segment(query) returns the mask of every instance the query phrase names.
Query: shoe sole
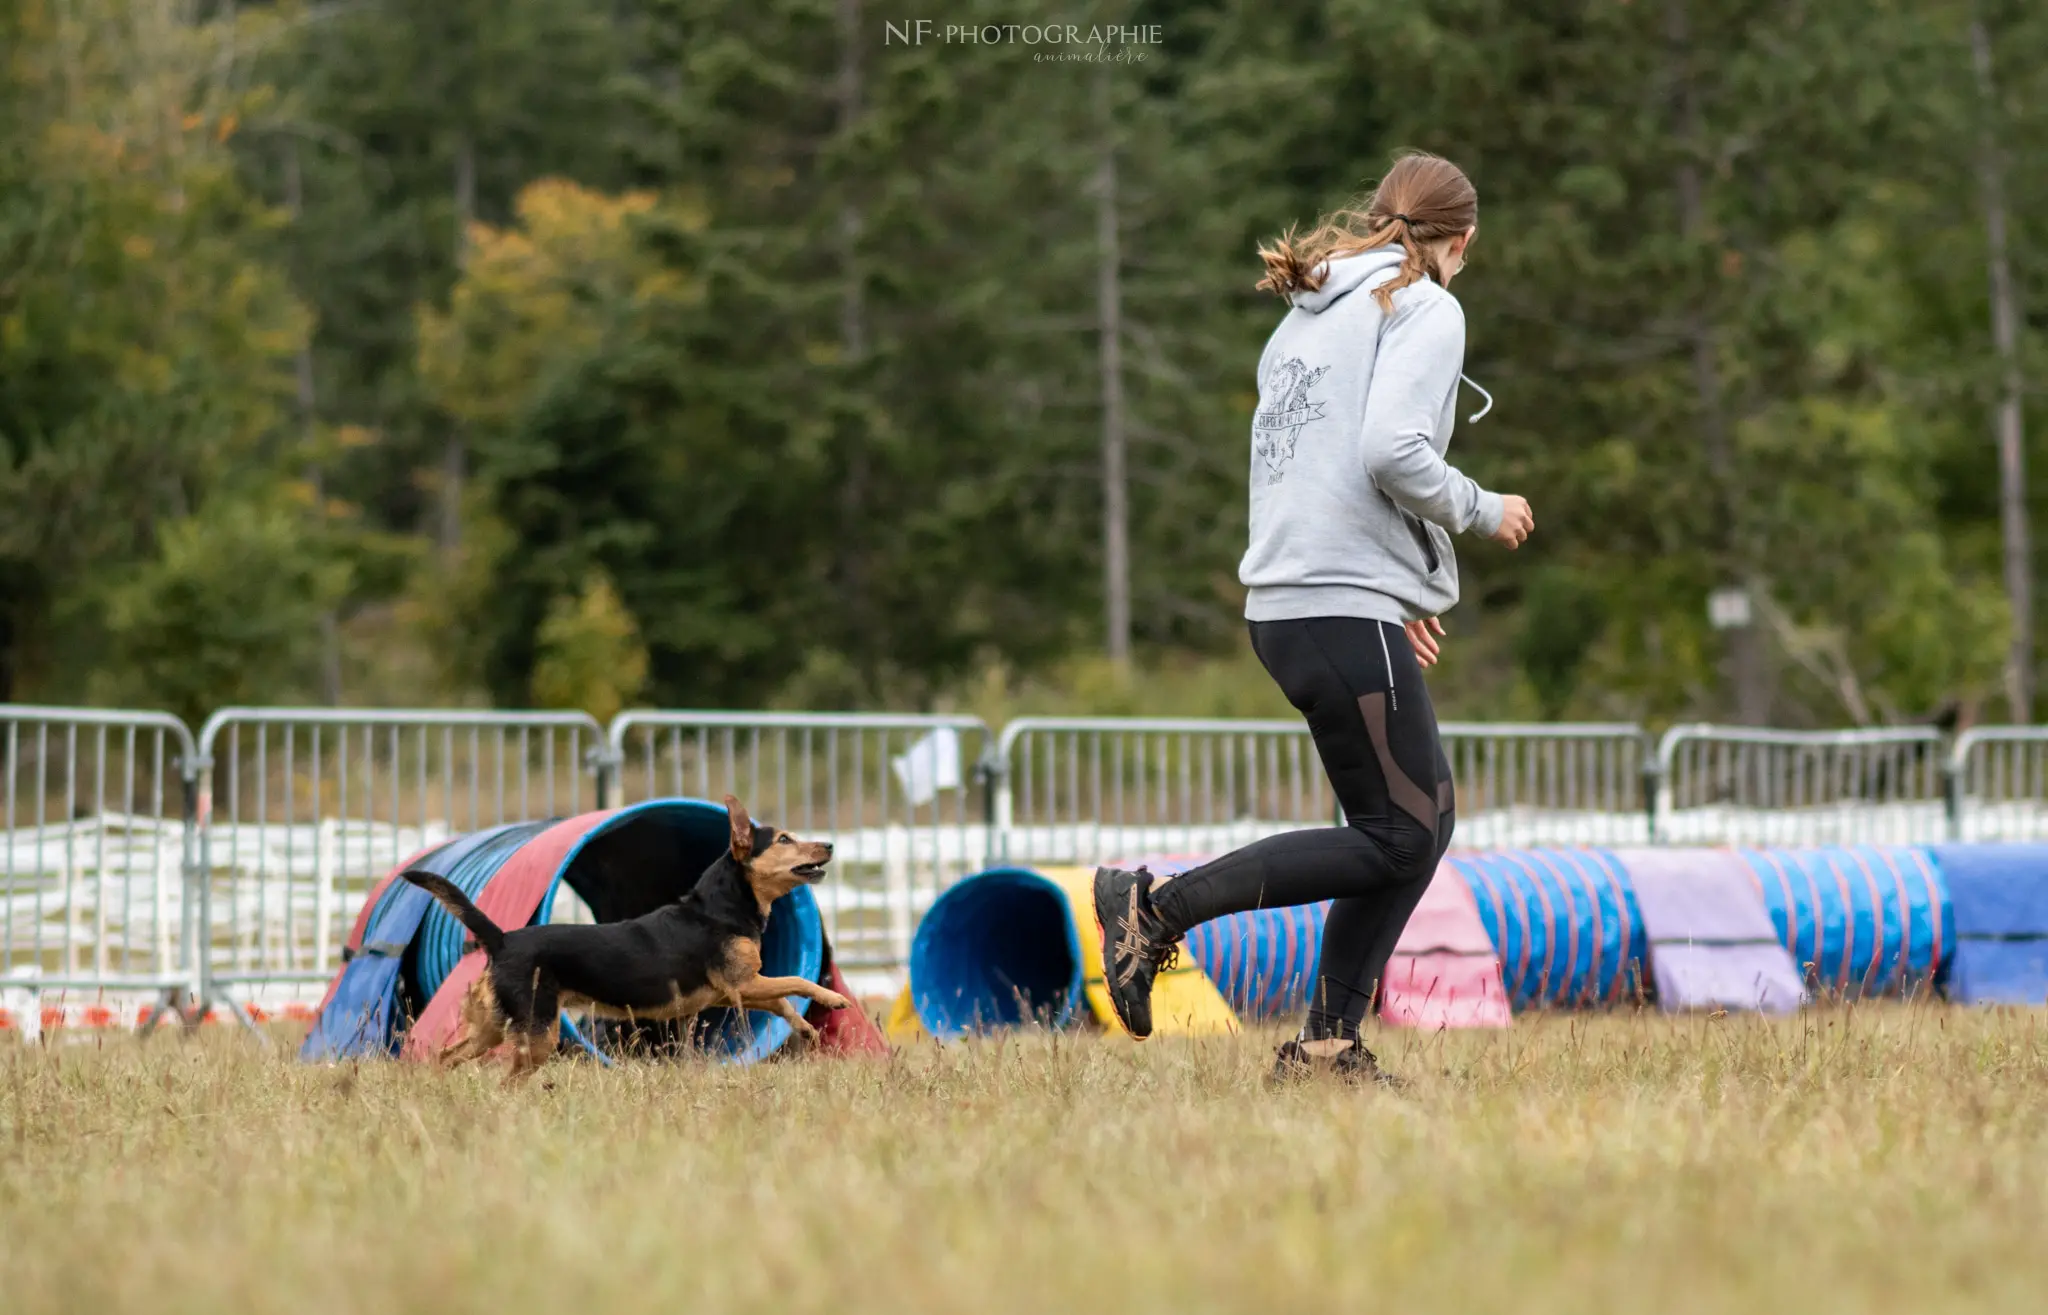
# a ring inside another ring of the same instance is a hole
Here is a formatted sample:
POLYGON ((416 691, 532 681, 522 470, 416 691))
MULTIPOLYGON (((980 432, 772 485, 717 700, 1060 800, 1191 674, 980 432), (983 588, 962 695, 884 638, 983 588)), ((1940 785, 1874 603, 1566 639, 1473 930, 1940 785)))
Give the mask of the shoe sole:
POLYGON ((1102 959, 1104 986, 1112 1011, 1129 1036, 1138 1042, 1149 1038, 1149 1031, 1141 1035, 1135 1031, 1118 1002, 1118 996, 1110 983, 1109 976, 1112 959, 1112 947, 1102 915, 1105 897, 1105 879, 1098 870, 1091 887, 1093 912, 1102 959))
POLYGON ((1406 1095, 1409 1089, 1408 1080, 1384 1073, 1371 1075, 1308 1071, 1278 1071, 1269 1069, 1264 1081, 1268 1090, 1279 1090, 1325 1083, 1362 1091, 1378 1091, 1393 1095, 1406 1095))

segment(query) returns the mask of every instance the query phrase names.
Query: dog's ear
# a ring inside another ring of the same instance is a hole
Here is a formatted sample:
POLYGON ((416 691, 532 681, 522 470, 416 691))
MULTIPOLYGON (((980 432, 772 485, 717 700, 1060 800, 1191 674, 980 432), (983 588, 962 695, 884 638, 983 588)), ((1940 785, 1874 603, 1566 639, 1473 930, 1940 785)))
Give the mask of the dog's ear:
POLYGON ((726 795, 723 800, 728 812, 731 836, 730 847, 732 857, 737 861, 744 864, 751 858, 754 849, 753 828, 750 818, 743 805, 733 795, 726 795))

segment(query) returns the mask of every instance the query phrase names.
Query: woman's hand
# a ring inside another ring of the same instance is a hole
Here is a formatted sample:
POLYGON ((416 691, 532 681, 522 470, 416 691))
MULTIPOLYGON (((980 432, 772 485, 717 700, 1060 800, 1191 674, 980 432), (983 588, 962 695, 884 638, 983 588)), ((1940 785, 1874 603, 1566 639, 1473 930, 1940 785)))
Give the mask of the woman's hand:
POLYGON ((1503 515, 1499 528, 1489 537, 1511 549, 1517 548, 1533 531, 1534 525, 1533 513, 1527 500, 1517 495, 1503 494, 1503 515))
POLYGON ((1432 617, 1425 620, 1405 623, 1404 630, 1420 666, 1427 669, 1437 662, 1441 648, 1436 638, 1445 635, 1440 619, 1432 617))

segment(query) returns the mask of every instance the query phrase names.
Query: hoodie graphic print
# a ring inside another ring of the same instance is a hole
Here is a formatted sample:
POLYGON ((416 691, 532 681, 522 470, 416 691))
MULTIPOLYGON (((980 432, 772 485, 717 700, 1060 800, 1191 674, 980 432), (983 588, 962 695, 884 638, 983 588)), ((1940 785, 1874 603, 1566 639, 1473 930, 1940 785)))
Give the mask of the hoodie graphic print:
POLYGON ((1331 369, 1326 365, 1311 369, 1297 356, 1279 365, 1273 391, 1274 401, 1270 407, 1262 408, 1254 418, 1255 452, 1265 463, 1268 483, 1278 483, 1284 476, 1287 462, 1292 459, 1303 426, 1324 417, 1324 404, 1310 400, 1309 389, 1331 369))

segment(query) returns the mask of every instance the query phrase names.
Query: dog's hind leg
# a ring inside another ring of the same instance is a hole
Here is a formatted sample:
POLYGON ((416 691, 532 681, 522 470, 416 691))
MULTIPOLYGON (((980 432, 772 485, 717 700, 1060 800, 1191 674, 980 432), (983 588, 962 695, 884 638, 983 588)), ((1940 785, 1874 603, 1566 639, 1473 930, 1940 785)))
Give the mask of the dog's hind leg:
POLYGON ((486 975, 474 983, 465 995, 461 1014, 463 1030, 461 1038, 446 1045, 435 1059, 438 1067, 453 1068, 487 1055, 504 1040, 503 1019, 498 1010, 495 994, 486 975))
POLYGON ((485 1033, 467 1029, 462 1039, 445 1046, 436 1058, 437 1068, 452 1069, 486 1056, 504 1040, 503 1033, 494 1029, 485 1033))
POLYGON ((532 983, 532 990, 512 1029, 513 1057, 507 1083, 515 1082, 529 1076, 553 1057, 559 1045, 561 992, 553 980, 536 971, 532 983))
POLYGON ((547 1062, 555 1053, 559 1045, 559 1017, 550 1020, 546 1028, 518 1030, 512 1034, 513 1056, 506 1080, 508 1086, 529 1077, 547 1062))

